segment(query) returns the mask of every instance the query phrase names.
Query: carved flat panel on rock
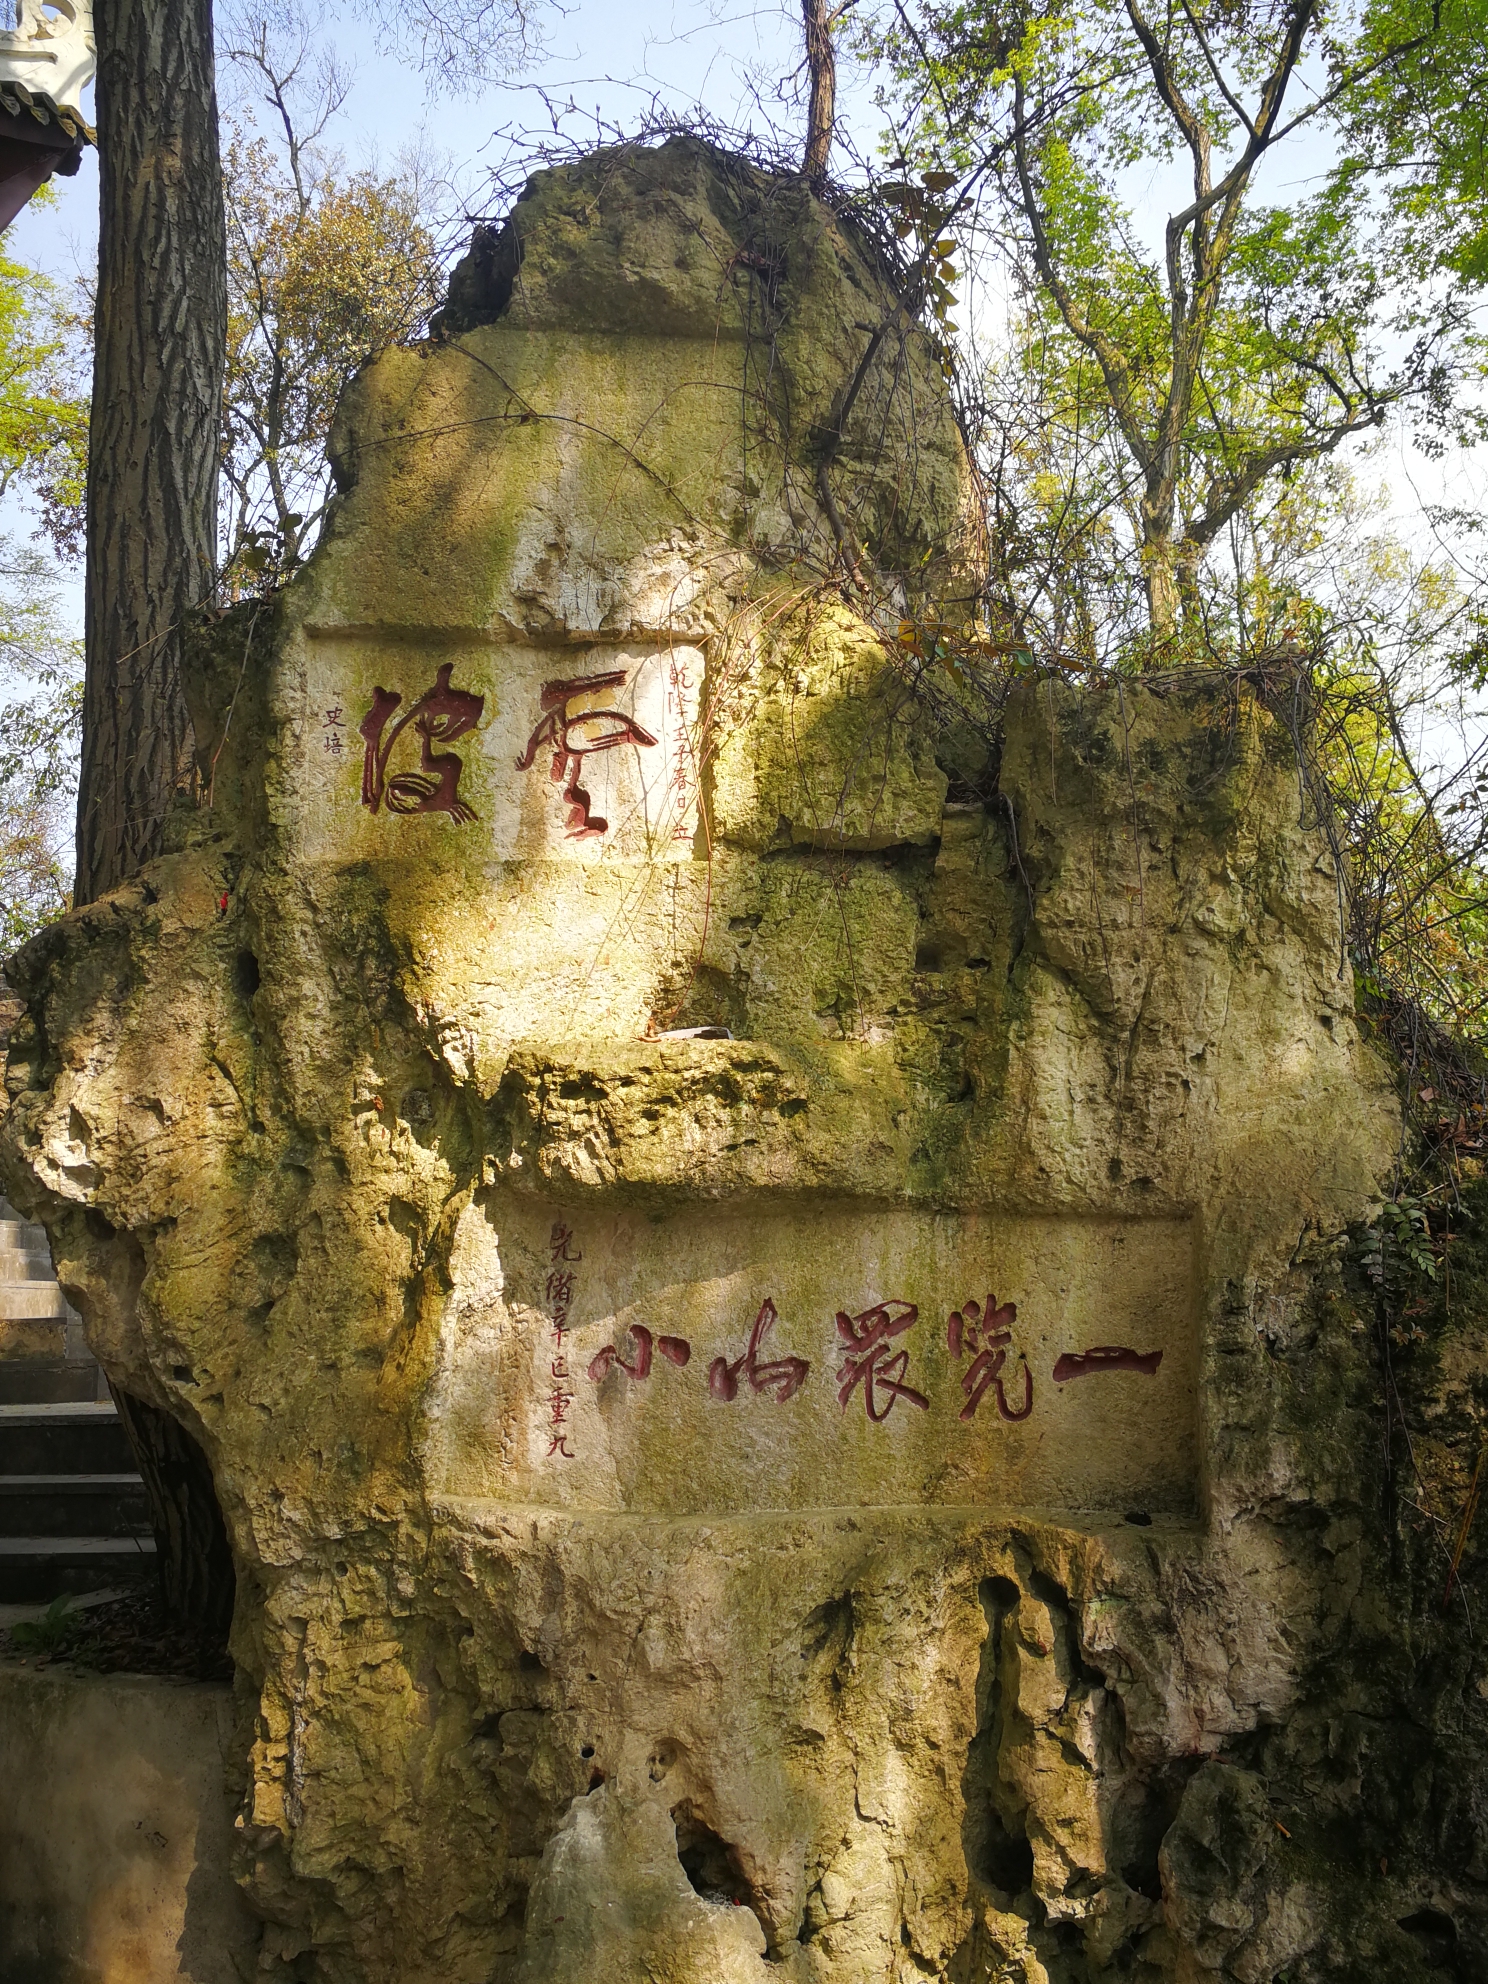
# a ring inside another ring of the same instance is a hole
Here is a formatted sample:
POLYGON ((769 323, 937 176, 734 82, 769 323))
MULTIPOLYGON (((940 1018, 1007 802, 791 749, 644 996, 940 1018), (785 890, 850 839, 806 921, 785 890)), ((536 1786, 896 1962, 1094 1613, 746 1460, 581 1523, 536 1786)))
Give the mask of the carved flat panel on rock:
POLYGON ((444 1493, 531 1505, 674 1515, 863 1506, 943 1506, 1192 1513, 1195 1502, 1197 1339, 1190 1221, 934 1214, 841 1201, 733 1213, 710 1206, 657 1219, 638 1212, 564 1208, 507 1194, 486 1215, 485 1295, 472 1302, 457 1286, 432 1415, 431 1450, 444 1493))
POLYGON ((700 650, 681 644, 550 647, 443 642, 434 652, 416 639, 341 637, 315 641, 299 731, 300 789, 311 839, 321 856, 451 860, 478 869, 508 860, 691 859, 697 823, 697 730, 705 664, 700 650))

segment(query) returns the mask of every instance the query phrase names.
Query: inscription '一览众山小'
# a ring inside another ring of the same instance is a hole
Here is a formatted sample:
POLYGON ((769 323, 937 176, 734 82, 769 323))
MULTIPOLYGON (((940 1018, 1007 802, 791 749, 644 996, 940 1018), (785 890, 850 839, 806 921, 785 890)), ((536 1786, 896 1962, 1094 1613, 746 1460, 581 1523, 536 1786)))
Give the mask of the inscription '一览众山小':
MULTIPOLYGON (((882 1425, 900 1401, 923 1412, 932 1409, 929 1394, 908 1382, 910 1346, 891 1347, 919 1321, 918 1306, 892 1297, 854 1314, 838 1310, 834 1320, 841 1362, 836 1371, 837 1401, 845 1414, 860 1389, 869 1422, 882 1425)), ((972 1361, 960 1379, 960 1420, 970 1421, 990 1391, 1000 1418, 1012 1424, 1027 1420, 1034 1412, 1034 1376, 1026 1356, 1012 1347, 1018 1305, 988 1296, 984 1304, 970 1299, 948 1314, 945 1336, 950 1357, 959 1364, 969 1353, 972 1361), (1017 1357, 1022 1379, 1020 1400, 1011 1403, 1003 1376, 1010 1354, 1017 1357)), ((797 1355, 763 1357, 764 1341, 780 1320, 774 1299, 766 1297, 756 1314, 743 1352, 736 1358, 715 1356, 707 1370, 707 1392, 725 1405, 739 1398, 741 1381, 754 1393, 782 1405, 802 1392, 812 1372, 811 1360, 797 1355)), ((693 1350, 689 1340, 633 1323, 626 1327, 629 1355, 616 1344, 602 1346, 587 1366, 587 1378, 598 1386, 614 1371, 638 1385, 650 1378, 657 1353, 681 1370, 689 1365, 693 1350)), ((1081 1352, 1063 1352, 1055 1361, 1051 1377, 1060 1387, 1078 1377, 1120 1372, 1154 1378, 1164 1358, 1162 1349, 1144 1352, 1122 1346, 1101 1346, 1081 1352)), ((573 1276, 555 1269, 547 1281, 549 1299, 562 1295, 564 1330, 573 1276)), ((554 1225, 554 1243, 572 1238, 568 1227, 554 1225)))

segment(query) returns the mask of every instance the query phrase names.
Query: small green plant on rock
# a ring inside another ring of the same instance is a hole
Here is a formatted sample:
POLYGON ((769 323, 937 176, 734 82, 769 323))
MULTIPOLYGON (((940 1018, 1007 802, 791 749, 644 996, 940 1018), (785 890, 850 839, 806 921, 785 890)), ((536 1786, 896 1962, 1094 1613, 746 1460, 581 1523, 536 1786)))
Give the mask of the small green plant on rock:
POLYGON ((80 1616, 70 1597, 64 1593, 53 1600, 40 1619, 18 1623, 10 1628, 10 1640, 16 1652, 53 1656, 62 1649, 77 1623, 80 1616))

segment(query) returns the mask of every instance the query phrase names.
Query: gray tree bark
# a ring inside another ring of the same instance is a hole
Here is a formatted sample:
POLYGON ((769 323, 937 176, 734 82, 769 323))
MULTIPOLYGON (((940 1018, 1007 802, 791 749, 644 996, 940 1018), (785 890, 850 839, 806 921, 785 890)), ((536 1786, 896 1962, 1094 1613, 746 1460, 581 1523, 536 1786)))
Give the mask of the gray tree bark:
POLYGON ((159 850, 162 824, 174 794, 193 780, 193 740, 180 675, 185 616, 211 592, 215 560, 217 463, 226 334, 225 245, 210 0, 98 0, 94 15, 98 58, 96 106, 100 157, 100 250, 88 479, 85 691, 75 901, 83 904, 106 892, 159 850))
MULTIPOLYGON (((100 159, 100 247, 87 491, 86 666, 74 901, 83 904, 109 891, 159 851, 165 815, 176 793, 192 786, 194 741, 181 680, 186 617, 212 591, 215 563, 217 472, 226 335, 226 251, 210 0, 96 0, 94 20, 98 62, 96 105, 100 159)), ((232 1557, 206 1456, 185 1431, 160 1408, 115 1391, 122 1421, 150 1497, 163 1593, 169 1613, 214 1635, 224 1635, 235 1595, 232 1557)))

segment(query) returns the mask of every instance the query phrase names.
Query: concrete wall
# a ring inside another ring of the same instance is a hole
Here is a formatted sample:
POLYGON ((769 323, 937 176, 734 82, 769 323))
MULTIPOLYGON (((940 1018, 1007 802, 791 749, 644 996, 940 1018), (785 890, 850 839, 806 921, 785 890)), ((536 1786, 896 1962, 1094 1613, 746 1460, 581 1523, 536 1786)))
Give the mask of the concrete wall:
POLYGON ((5 1662, 0 1663, 0 1984, 239 1984, 256 1970, 260 1927, 228 1872, 235 1808, 223 1771, 233 1722, 230 1689, 134 1675, 99 1677, 5 1662))

